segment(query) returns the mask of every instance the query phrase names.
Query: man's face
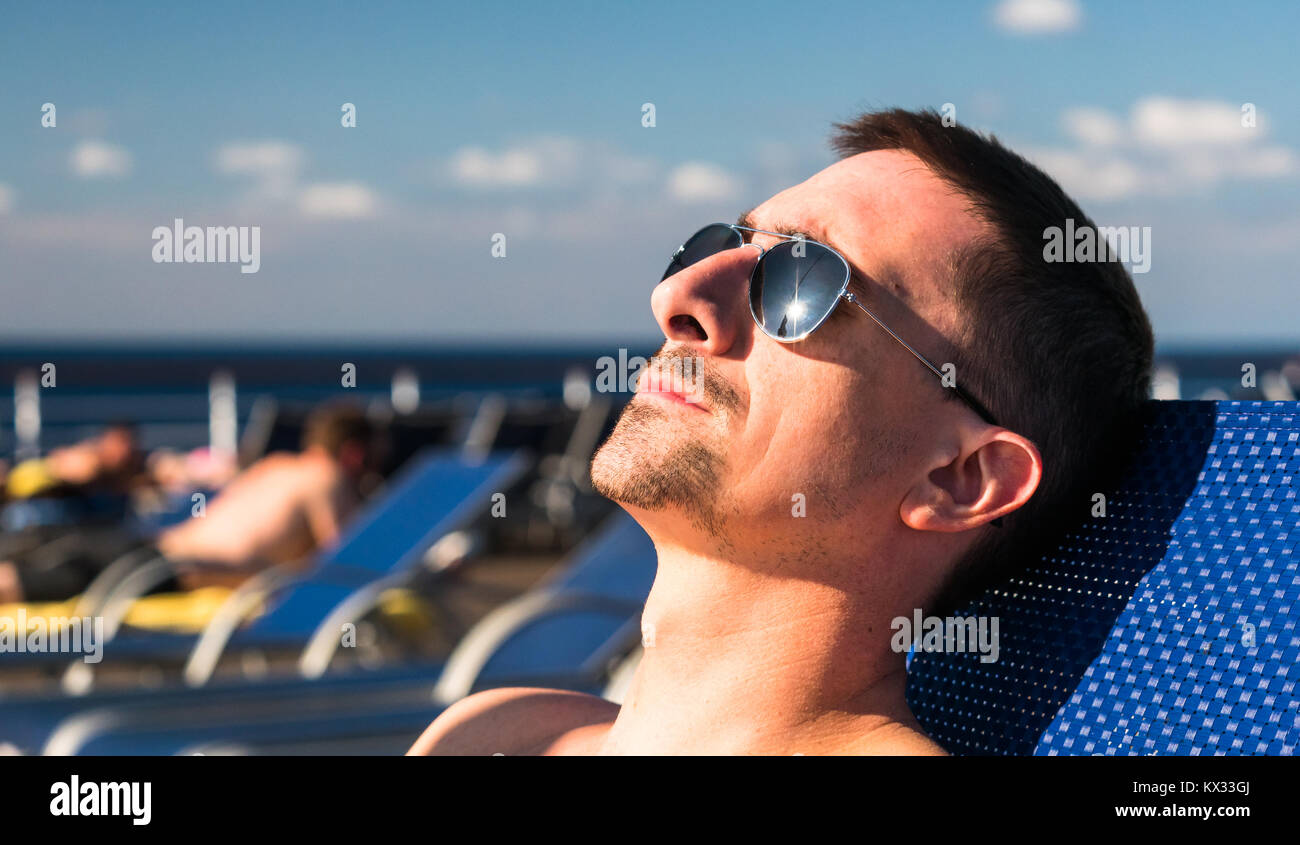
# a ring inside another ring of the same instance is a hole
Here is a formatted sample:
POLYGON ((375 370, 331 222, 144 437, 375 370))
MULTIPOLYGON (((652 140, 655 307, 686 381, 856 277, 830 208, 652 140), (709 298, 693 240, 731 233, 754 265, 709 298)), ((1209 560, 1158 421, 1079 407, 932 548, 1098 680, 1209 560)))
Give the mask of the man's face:
MULTIPOLYGON (((654 391, 650 367, 614 432, 593 460, 592 477, 599 491, 625 505, 655 536, 721 553, 760 548, 797 555, 811 564, 897 526, 899 503, 956 414, 970 412, 947 400, 937 379, 858 308, 842 301, 816 333, 792 345, 770 339, 754 323, 749 309, 748 278, 760 252, 747 246, 717 254, 662 281, 652 294, 652 310, 667 339, 658 357, 691 356, 702 379, 697 402, 684 402, 654 391)), ((874 313, 917 350, 940 366, 946 361, 944 339, 959 337, 959 319, 950 291, 949 255, 988 231, 967 209, 967 202, 908 153, 885 151, 854 155, 768 200, 749 213, 745 226, 804 235, 834 247, 849 261, 857 277, 849 286, 874 313)), ((769 248, 781 239, 755 233, 753 243, 769 248)))

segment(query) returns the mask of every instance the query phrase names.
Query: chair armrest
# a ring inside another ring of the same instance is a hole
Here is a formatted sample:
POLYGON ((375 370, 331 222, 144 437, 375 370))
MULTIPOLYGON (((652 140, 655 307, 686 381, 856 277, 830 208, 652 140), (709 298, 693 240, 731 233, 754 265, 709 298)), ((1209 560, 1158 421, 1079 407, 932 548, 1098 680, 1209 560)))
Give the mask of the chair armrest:
POLYGON ((273 566, 251 577, 236 589, 219 608, 197 639, 183 670, 184 681, 190 686, 202 686, 210 679, 230 638, 249 613, 269 595, 307 577, 311 574, 300 571, 298 563, 273 566))
POLYGON ((420 566, 394 573, 361 586, 326 615, 311 636, 299 659, 299 670, 302 677, 315 678, 324 674, 341 644, 340 628, 344 623, 358 621, 374 608, 385 591, 395 588, 422 585, 432 592, 436 591, 441 580, 459 569, 465 561, 477 554, 484 542, 481 533, 467 530, 458 530, 445 535, 426 552, 420 566))
POLYGON ((464 697, 472 692, 486 666, 503 645, 528 625, 543 618, 578 611, 592 611, 615 616, 636 616, 642 609, 642 603, 602 596, 563 590, 559 591, 540 591, 527 594, 491 612, 478 623, 453 651, 434 689, 433 697, 436 702, 448 705, 464 697))
POLYGON ((91 617, 101 615, 107 600, 122 581, 140 566, 142 561, 158 554, 153 548, 141 548, 129 551, 117 558, 98 574, 78 599, 74 612, 74 616, 91 617))

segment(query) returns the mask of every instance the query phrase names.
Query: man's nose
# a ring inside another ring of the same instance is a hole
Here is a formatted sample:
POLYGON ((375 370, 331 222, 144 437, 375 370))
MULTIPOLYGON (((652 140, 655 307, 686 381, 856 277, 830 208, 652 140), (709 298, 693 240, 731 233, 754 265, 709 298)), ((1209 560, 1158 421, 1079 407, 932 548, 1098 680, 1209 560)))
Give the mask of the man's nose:
POLYGON ((761 252, 749 244, 725 251, 698 262, 661 281, 652 293, 651 303, 652 311, 666 339, 689 345, 703 354, 714 356, 724 355, 745 335, 751 322, 748 298, 748 281, 761 252))

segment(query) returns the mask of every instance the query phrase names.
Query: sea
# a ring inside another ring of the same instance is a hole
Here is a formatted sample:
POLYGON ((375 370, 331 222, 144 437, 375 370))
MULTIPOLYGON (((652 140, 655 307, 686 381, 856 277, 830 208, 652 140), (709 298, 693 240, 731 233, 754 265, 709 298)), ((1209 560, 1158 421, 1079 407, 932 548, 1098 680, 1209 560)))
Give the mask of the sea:
MULTIPOLYGON (((493 393, 559 399, 574 380, 593 382, 604 361, 618 356, 619 348, 610 344, 537 347, 525 345, 466 346, 360 345, 352 342, 281 345, 262 343, 61 343, 0 346, 0 458, 12 458, 19 444, 15 435, 15 396, 20 382, 38 385, 40 416, 40 449, 46 450, 92 435, 108 421, 125 420, 136 422, 144 448, 170 447, 181 451, 207 444, 209 436, 209 394, 215 376, 234 389, 236 412, 241 426, 260 397, 291 403, 313 403, 346 396, 364 402, 390 400, 396 379, 408 393, 415 387, 421 403, 493 393)), ((1262 398, 1258 388, 1243 386, 1243 365, 1253 365, 1257 380, 1293 361, 1288 374, 1300 369, 1300 348, 1189 348, 1159 351, 1156 368, 1165 375, 1163 398, 1171 398, 1169 373, 1177 374, 1174 390, 1181 398, 1262 398)), ((652 356, 657 344, 646 343, 629 347, 627 356, 652 356)))

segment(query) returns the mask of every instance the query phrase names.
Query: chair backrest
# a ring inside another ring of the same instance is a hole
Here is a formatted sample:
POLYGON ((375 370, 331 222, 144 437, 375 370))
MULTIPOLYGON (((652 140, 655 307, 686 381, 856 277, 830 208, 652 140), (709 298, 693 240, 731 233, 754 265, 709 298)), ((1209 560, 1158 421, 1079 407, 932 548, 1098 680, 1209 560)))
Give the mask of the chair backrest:
POLYGON ((382 472, 386 477, 400 470, 412 457, 429 448, 442 447, 449 448, 458 445, 465 422, 463 410, 452 401, 422 407, 413 413, 393 415, 382 421, 385 429, 382 472))
POLYGON ((953 753, 1071 755, 1292 754, 1300 739, 1300 693, 1298 682, 1300 592, 1300 402, 1149 402, 1136 452, 1121 480, 1104 493, 1104 513, 1098 508, 1033 565, 983 595, 956 615, 998 619, 998 660, 984 663, 975 651, 916 651, 909 665, 908 702, 927 731, 953 753))
POLYGON ((300 452, 303 432, 311 409, 310 405, 303 403, 282 403, 269 396, 260 396, 254 403, 246 420, 238 446, 238 459, 240 468, 246 468, 272 452, 300 452))
POLYGON ((637 616, 648 595, 658 564, 654 546, 640 525, 620 510, 608 519, 603 527, 571 555, 572 563, 537 589, 612 601, 610 609, 574 609, 540 618, 522 628, 498 648, 481 670, 481 679, 563 676, 576 673, 637 616), (626 610, 610 611, 621 606, 626 610))
POLYGON ((585 542, 578 547, 572 556, 572 563, 538 586, 554 590, 574 591, 644 603, 653 582, 657 564, 657 558, 653 543, 640 525, 620 508, 585 542))
POLYGON ((377 578, 413 567, 436 541, 449 532, 464 526, 473 516, 490 506, 493 493, 505 493, 527 468, 529 459, 518 453, 492 453, 480 461, 468 461, 454 451, 431 451, 412 458, 412 467, 400 475, 373 506, 357 518, 337 544, 321 556, 315 574, 307 581, 292 587, 276 606, 249 627, 247 635, 300 637, 311 633, 325 614, 361 586, 377 578))

